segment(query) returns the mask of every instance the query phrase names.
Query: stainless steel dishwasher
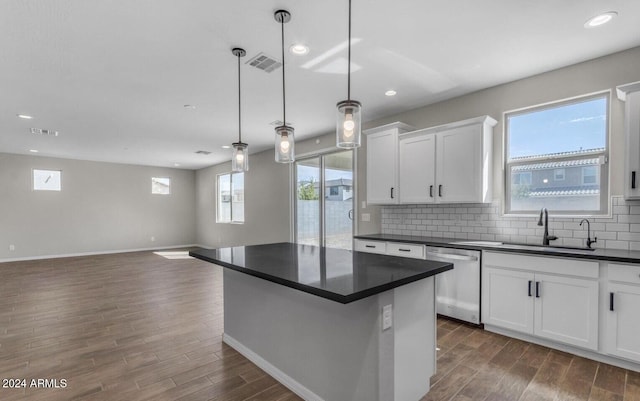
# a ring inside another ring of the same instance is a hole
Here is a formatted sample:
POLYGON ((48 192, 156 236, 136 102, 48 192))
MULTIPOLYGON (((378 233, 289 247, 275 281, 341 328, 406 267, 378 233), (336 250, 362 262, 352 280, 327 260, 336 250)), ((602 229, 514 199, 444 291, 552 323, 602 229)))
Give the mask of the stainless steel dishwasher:
POLYGON ((439 314, 475 324, 480 324, 480 251, 433 247, 426 247, 426 259, 454 263, 454 269, 440 274, 436 275, 436 309, 439 314))

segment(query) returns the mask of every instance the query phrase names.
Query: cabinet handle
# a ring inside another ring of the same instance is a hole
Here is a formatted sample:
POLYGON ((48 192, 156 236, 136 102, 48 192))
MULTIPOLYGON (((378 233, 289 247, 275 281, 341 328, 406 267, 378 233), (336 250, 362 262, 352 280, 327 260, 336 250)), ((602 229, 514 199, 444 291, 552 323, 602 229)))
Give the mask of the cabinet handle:
POLYGON ((634 189, 636 188, 636 171, 632 171, 631 174, 631 188, 634 189))
POLYGON ((394 199, 394 189, 392 186, 390 192, 391 199, 394 199))
POLYGON ((404 249, 400 248, 397 250, 404 252, 411 252, 411 250, 409 249, 404 249))
POLYGON ((442 197, 442 187, 441 183, 438 187, 438 193, 439 197, 442 197))
POLYGON ((614 311, 614 293, 612 292, 610 292, 610 302, 609 309, 610 311, 614 311))
POLYGON ((531 297, 532 295, 532 280, 529 280, 528 283, 528 296, 531 297))
POLYGON ((365 245, 366 248, 376 248, 376 246, 372 245, 365 245))
POLYGON ((433 197, 433 185, 430 185, 429 190, 429 196, 432 197, 433 197))
POLYGON ((540 282, 536 281, 535 285, 536 289, 535 288, 536 294, 536 298, 540 298, 540 282))

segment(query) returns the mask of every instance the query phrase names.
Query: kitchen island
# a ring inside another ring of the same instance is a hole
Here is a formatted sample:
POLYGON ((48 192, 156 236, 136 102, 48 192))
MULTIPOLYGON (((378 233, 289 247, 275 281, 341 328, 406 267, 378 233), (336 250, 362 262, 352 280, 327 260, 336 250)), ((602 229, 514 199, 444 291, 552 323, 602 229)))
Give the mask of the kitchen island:
POLYGON ((190 252, 192 256, 224 267, 224 341, 306 400, 377 400, 416 401, 429 391, 430 376, 435 373, 435 304, 434 275, 454 268, 448 263, 372 254, 290 243, 271 244, 206 250, 201 249, 190 252), (383 309, 393 313, 383 319, 383 309))

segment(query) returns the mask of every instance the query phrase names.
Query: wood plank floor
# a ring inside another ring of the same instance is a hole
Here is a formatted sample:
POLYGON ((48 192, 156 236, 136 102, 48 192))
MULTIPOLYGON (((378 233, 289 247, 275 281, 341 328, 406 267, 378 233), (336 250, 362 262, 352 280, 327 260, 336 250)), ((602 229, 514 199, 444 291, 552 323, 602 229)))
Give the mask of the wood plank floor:
MULTIPOLYGON (((167 259, 149 252, 132 253, 9 263, 0 263, 0 379, 26 379, 29 387, 31 379, 66 379, 66 388, 0 388, 0 400, 184 400, 301 400, 297 396, 222 342, 223 321, 221 268, 195 259, 167 259)), ((432 379, 432 390, 424 400, 640 400, 640 374, 627 371, 472 328, 446 320, 438 320, 438 372, 432 379)))

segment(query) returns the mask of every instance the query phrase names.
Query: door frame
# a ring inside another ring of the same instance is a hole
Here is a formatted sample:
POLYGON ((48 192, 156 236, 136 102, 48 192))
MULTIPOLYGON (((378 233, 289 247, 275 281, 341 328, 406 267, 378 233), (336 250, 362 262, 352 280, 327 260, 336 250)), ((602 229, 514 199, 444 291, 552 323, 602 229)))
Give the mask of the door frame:
POLYGON ((290 199, 291 205, 291 215, 290 219, 291 225, 291 231, 290 241, 296 244, 297 236, 297 170, 296 165, 298 161, 302 161, 319 157, 320 159, 320 205, 320 246, 325 247, 325 223, 324 208, 325 200, 324 195, 325 191, 324 184, 324 156, 339 153, 352 151, 353 201, 352 236, 356 234, 358 226, 358 191, 357 166, 358 162, 357 155, 357 149, 338 149, 333 147, 318 151, 297 155, 295 162, 291 163, 290 178, 291 176, 291 195, 290 199))

